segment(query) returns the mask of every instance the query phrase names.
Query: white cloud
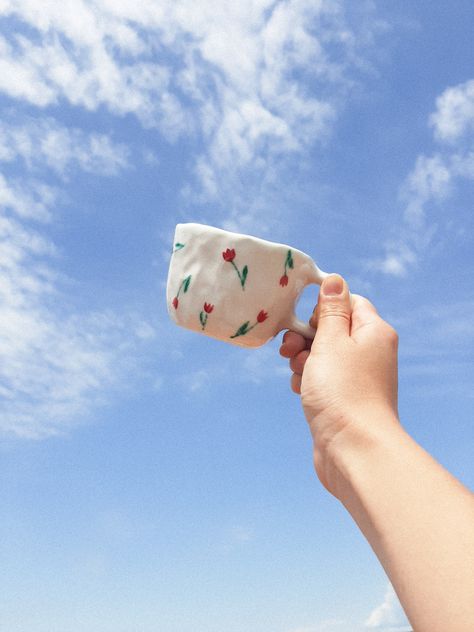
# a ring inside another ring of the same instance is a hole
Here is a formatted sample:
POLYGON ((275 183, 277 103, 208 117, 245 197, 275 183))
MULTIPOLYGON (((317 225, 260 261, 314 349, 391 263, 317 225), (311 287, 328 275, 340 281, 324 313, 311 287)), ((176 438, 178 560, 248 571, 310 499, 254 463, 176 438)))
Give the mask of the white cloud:
POLYGON ((402 196, 407 199, 407 205, 405 211, 405 218, 411 224, 419 226, 423 219, 425 207, 428 202, 445 199, 449 193, 452 179, 452 171, 442 156, 436 154, 428 157, 422 155, 417 158, 416 164, 413 170, 409 175, 402 196))
POLYGON ((51 207, 54 203, 58 195, 58 191, 50 186, 38 181, 12 180, 7 181, 4 176, 0 172, 0 208, 7 209, 11 211, 21 218, 34 220, 38 222, 43 222, 51 220, 51 207))
POLYGON ((445 90, 436 100, 436 110, 430 117, 430 123, 433 127, 435 136, 438 140, 443 141, 452 142, 459 139, 469 131, 474 131, 474 80, 472 79, 463 83, 445 90))
POLYGON ((115 175, 128 166, 128 150, 123 144, 115 143, 105 134, 87 134, 78 129, 67 128, 51 118, 33 119, 24 118, 21 123, 6 122, 5 117, 0 123, 0 162, 13 162, 18 159, 22 160, 26 168, 36 170, 47 168, 62 176, 68 174, 73 168, 101 175, 115 175))
POLYGON ((114 388, 129 363, 140 341, 148 341, 154 334, 152 328, 138 318, 119 317, 110 312, 82 313, 64 306, 72 301, 61 289, 70 282, 58 270, 60 252, 48 237, 48 228, 56 214, 64 191, 43 181, 54 172, 64 178, 79 170, 100 175, 116 175, 128 166, 128 150, 105 135, 67 128, 51 118, 21 118, 10 111, 0 122, 0 162, 15 166, 16 177, 0 176, 0 432, 26 437, 37 438, 62 432, 70 425, 85 419, 95 406, 106 400, 105 392, 114 388))
POLYGON ((369 263, 369 267, 390 275, 402 277, 419 261, 436 231, 435 223, 430 216, 436 207, 443 207, 448 199, 454 195, 462 182, 474 180, 474 137, 470 132, 474 122, 474 79, 458 86, 446 90, 437 100, 437 109, 430 117, 430 123, 434 129, 434 141, 442 141, 430 155, 419 154, 412 170, 401 187, 400 199, 405 205, 403 220, 398 229, 398 236, 385 243, 384 247, 385 253, 383 257, 369 263), (448 145, 442 143, 449 140, 448 145))
POLYGON ((50 255, 55 252, 54 246, 37 231, 21 224, 14 217, 0 216, 0 377, 0 432, 31 438, 39 438, 64 431, 70 424, 78 422, 89 414, 93 407, 105 401, 104 392, 114 387, 124 371, 137 343, 132 331, 148 332, 149 326, 134 321, 129 322, 110 313, 75 314, 61 306, 65 299, 59 289, 61 277, 51 265, 50 255))
POLYGON ((412 240, 408 234, 405 241, 402 239, 388 241, 385 245, 385 254, 383 258, 378 260, 373 261, 368 264, 369 269, 375 269, 384 273, 397 277, 404 277, 407 273, 408 269, 417 262, 417 255, 411 243, 412 240))
POLYGON ((392 586, 388 584, 384 598, 381 604, 374 608, 365 622, 365 627, 370 629, 381 630, 385 632, 403 632, 411 630, 405 615, 392 586))
MULTIPOLYGON (((289 157, 326 138, 353 82, 347 76, 364 65, 359 54, 375 28, 346 15, 343 0, 253 0, 193 3, 186 0, 128 2, 124 0, 55 0, 40 4, 35 0, 0 0, 0 93, 37 111, 67 104, 73 109, 106 111, 116 116, 133 115, 143 127, 156 129, 171 142, 181 136, 194 146, 194 174, 205 196, 231 200, 225 220, 228 228, 251 230, 271 201, 268 191, 278 190, 278 174, 289 157), (249 183, 239 201, 230 193, 236 181, 249 183)), ((64 191, 44 179, 53 173, 67 181, 77 170, 114 176, 130 166, 129 149, 108 136, 68 127, 47 115, 23 117, 14 105, 0 123, 0 160, 15 177, 0 176, 0 320, 0 344, 6 360, 0 370, 2 430, 28 436, 42 436, 60 431, 83 417, 103 399, 100 394, 117 383, 124 366, 123 357, 133 356, 133 346, 154 336, 148 325, 126 321, 112 313, 85 314, 63 307, 68 298, 60 289, 67 280, 58 272, 59 253, 47 235, 64 191), (124 339, 130 339, 131 348, 124 347, 124 339)), ((263 354, 243 365, 242 378, 258 382, 269 370, 263 354)), ((187 386, 194 394, 206 388, 210 374, 201 368, 187 379, 187 386)))
POLYGON ((156 127, 171 140, 181 135, 193 136, 201 147, 196 157, 195 174, 206 196, 215 196, 225 185, 226 178, 242 169, 263 172, 276 168, 281 156, 301 151, 326 137, 353 81, 348 78, 349 70, 359 72, 364 66, 360 53, 380 26, 375 21, 369 26, 362 16, 370 13, 370 3, 364 4, 354 19, 341 0, 248 0, 217 3, 207 0, 197 3, 181 0, 128 2, 115 0, 56 0, 40 4, 33 0, 3 0, 0 4, 0 13, 7 28, 0 40, 0 91, 41 108, 63 102, 89 110, 104 107, 117 116, 132 114, 146 127, 156 127))
POLYGON ((11 161, 20 158, 24 161, 22 178, 11 179, 0 174, 0 432, 24 437, 37 438, 63 432, 68 426, 85 418, 95 406, 106 400, 104 393, 114 388, 129 364, 141 340, 147 341, 154 335, 151 326, 137 318, 118 317, 112 313, 81 313, 64 306, 72 300, 60 290, 68 281, 57 269, 59 251, 47 236, 47 229, 56 211, 55 206, 62 195, 61 191, 27 175, 26 171, 42 164, 63 174, 73 167, 105 173, 113 173, 125 166, 125 153, 105 137, 83 134, 76 130, 67 130, 50 119, 36 122, 28 121, 23 125, 9 126, 4 122, 0 124, 0 160, 11 161))

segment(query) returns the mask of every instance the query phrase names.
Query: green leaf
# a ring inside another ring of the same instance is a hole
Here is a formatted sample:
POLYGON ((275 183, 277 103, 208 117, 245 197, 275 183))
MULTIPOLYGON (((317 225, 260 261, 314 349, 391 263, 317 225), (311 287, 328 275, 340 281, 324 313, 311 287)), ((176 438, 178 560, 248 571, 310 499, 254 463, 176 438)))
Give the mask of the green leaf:
POLYGON ((242 271, 242 278, 241 280, 242 286, 244 285, 248 274, 248 267, 249 266, 245 265, 242 271))
POLYGON ((205 325, 205 321, 204 312, 201 311, 200 314, 200 321, 202 326, 204 327, 205 325))
POLYGON ((238 330, 238 335, 243 335, 247 333, 247 330, 250 323, 250 321, 246 321, 238 330))
POLYGON ((291 269, 295 268, 294 267, 294 263, 291 250, 289 250, 287 256, 286 261, 286 265, 291 269))
POLYGON ((185 293, 187 292, 190 285, 191 279, 191 275, 189 275, 184 281, 184 285, 183 290, 185 293))
POLYGON ((233 338, 244 335, 246 334, 250 323, 250 321, 248 321, 241 325, 237 331, 231 338, 233 338))

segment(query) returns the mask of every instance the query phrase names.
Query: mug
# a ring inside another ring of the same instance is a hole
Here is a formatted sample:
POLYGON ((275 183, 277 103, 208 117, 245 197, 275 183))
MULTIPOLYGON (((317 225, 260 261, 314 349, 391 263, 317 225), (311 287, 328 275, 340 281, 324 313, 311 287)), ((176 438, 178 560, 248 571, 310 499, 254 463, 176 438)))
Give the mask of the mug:
POLYGON ((167 283, 167 304, 170 317, 178 325, 223 341, 244 347, 260 347, 284 329, 291 329, 311 340, 316 331, 295 316, 296 304, 304 287, 310 283, 321 284, 327 273, 322 272, 307 254, 289 246, 196 223, 177 224, 167 283))

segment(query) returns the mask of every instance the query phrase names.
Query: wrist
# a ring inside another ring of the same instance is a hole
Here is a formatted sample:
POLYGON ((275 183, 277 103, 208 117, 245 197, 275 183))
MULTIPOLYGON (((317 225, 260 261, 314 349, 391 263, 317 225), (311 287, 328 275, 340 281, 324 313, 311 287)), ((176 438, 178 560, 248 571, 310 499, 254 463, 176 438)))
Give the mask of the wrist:
MULTIPOLYGON (((320 431, 314 435, 315 451, 315 462, 319 463, 318 473, 323 482, 330 492, 345 504, 345 499, 352 497, 357 480, 363 469, 370 470, 372 463, 382 463, 390 451, 397 450, 399 446, 405 442, 408 436, 402 427, 395 412, 385 410, 378 412, 372 411, 370 418, 358 419, 354 418, 344 422, 340 421, 340 427, 328 438, 320 431)), ((318 430, 322 429, 320 425, 318 430)))

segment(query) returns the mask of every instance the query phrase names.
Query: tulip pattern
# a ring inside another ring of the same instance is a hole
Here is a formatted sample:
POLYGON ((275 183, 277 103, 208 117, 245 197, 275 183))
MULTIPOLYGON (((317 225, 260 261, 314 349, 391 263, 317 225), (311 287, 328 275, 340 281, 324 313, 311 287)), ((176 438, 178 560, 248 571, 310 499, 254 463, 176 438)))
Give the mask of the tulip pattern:
POLYGON ((185 293, 188 291, 191 281, 191 275, 190 275, 184 279, 181 283, 179 287, 178 291, 172 302, 173 307, 177 310, 179 306, 179 296, 181 292, 185 293))
POLYGON ((246 264, 243 268, 241 273, 234 261, 235 257, 236 257, 236 253, 235 249, 231 249, 227 248, 226 251, 222 252, 222 256, 225 261, 231 263, 235 270, 239 278, 241 285, 243 291, 245 288, 245 283, 247 278, 248 272, 248 267, 246 264))
POLYGON ((288 250, 288 251, 285 262, 284 270, 284 274, 280 279, 280 286, 284 287, 288 285, 289 279, 287 272, 288 272, 288 269, 293 269, 294 267, 294 263, 291 250, 288 250))
POLYGON ((211 314, 215 306, 206 302, 205 301, 203 308, 203 309, 200 313, 200 322, 202 326, 202 330, 205 330, 206 327, 209 314, 211 314))
POLYGON ((245 335, 249 332, 259 324, 264 322, 268 317, 268 313, 262 309, 258 314, 256 320, 254 324, 250 325, 250 321, 247 321, 240 326, 234 335, 230 336, 231 339, 241 336, 245 335))
MULTIPOLYGON (((248 276, 248 264, 240 268, 236 265, 237 252, 235 248, 228 248, 221 253, 224 262, 232 265, 239 279, 242 290, 244 290, 248 276)), ((229 338, 234 339, 249 334, 253 329, 267 320, 270 315, 262 308, 254 319, 243 322, 229 338)), ((290 280, 290 271, 294 269, 294 262, 292 250, 288 250, 284 259, 282 255, 281 262, 284 274, 279 279, 279 285, 282 287, 288 287, 290 280)), ((205 301, 201 303, 202 309, 197 308, 195 314, 199 314, 199 321, 201 330, 205 331, 207 327, 209 318, 216 306, 213 303, 205 301)), ((189 275, 182 279, 177 292, 171 302, 174 309, 178 310, 182 296, 187 293, 191 285, 192 277, 193 276, 189 275)), ((178 252, 186 247, 186 243, 175 242, 173 253, 178 252)), ((220 326, 218 317, 217 326, 220 326)), ((273 281, 275 285, 277 276, 273 281)))

